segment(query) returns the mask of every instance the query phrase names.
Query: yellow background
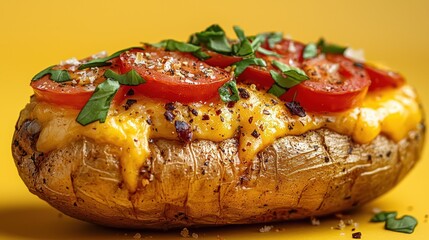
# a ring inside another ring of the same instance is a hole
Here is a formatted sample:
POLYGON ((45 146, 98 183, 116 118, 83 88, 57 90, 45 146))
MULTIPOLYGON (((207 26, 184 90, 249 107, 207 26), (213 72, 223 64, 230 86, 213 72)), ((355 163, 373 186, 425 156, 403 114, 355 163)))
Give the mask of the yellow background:
MULTIPOLYGON (((190 33, 201 30, 213 23, 220 23, 232 37, 231 27, 238 24, 249 34, 272 30, 281 31, 303 41, 316 41, 321 35, 330 41, 365 49, 367 59, 384 63, 403 73, 420 94, 424 105, 429 109, 429 45, 429 1, 368 1, 269 1, 229 1, 223 0, 201 1, 91 1, 76 0, 72 1, 22 0, 16 1, 0 0, 0 84, 1 88, 0 141, 0 239, 132 239, 136 233, 155 239, 179 238, 179 231, 163 232, 106 229, 72 219, 62 215, 28 192, 18 175, 11 156, 10 147, 15 122, 21 109, 26 105, 32 92, 28 81, 41 69, 71 57, 82 58, 106 49, 109 53, 137 44, 141 41, 154 42, 167 38, 186 40, 190 33)), ((362 232, 362 239, 427 239, 429 235, 429 223, 425 215, 429 214, 429 189, 428 185, 429 149, 426 145, 421 161, 408 177, 393 190, 350 215, 360 224, 358 230, 362 232), (386 210, 396 210, 400 215, 411 214, 420 221, 414 233, 410 235, 385 231, 382 224, 368 224, 374 207, 386 210)), ((215 239, 218 235, 226 239, 351 239, 351 226, 342 231, 329 229, 339 221, 332 217, 321 220, 321 226, 315 227, 307 221, 273 224, 280 232, 258 233, 261 224, 257 225, 194 230, 201 239, 215 239)))

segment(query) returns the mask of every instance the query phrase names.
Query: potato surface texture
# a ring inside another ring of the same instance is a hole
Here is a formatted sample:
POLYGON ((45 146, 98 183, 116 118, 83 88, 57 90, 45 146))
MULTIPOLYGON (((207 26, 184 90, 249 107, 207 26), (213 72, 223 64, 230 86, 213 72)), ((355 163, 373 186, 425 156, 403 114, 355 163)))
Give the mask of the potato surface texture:
POLYGON ((180 227, 270 222, 324 215, 357 207, 381 195, 397 184, 416 163, 421 153, 425 131, 423 122, 397 143, 381 134, 368 144, 357 144, 348 136, 339 134, 326 128, 310 131, 302 135, 282 137, 256 155, 249 167, 243 165, 238 158, 238 140, 233 138, 218 142, 203 140, 195 140, 187 144, 175 140, 153 139, 149 143, 151 155, 147 160, 146 168, 141 169, 141 186, 132 194, 123 185, 118 153, 121 149, 112 145, 99 143, 83 137, 49 153, 38 152, 35 147, 40 129, 37 119, 19 119, 12 145, 13 155, 20 175, 31 192, 66 214, 79 219, 107 226, 130 228, 159 228, 164 229, 180 227))

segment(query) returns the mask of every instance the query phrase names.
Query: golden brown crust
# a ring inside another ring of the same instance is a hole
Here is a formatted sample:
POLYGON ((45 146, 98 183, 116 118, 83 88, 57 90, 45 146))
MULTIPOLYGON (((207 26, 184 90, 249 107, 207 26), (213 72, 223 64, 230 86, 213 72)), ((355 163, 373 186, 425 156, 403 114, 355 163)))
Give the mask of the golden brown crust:
POLYGON ((90 139, 81 138, 60 149, 47 153, 37 152, 35 146, 40 129, 37 120, 20 119, 13 138, 12 151, 20 176, 32 192, 66 214, 76 218, 108 226, 134 228, 168 228, 190 226, 236 224, 276 221, 329 214, 362 205, 391 189, 409 172, 419 158, 424 141, 425 129, 422 123, 404 139, 396 143, 381 135, 369 144, 355 144, 350 137, 323 128, 298 136, 287 136, 279 139, 256 156, 248 170, 242 169, 237 154, 237 139, 229 139, 219 143, 204 140, 194 141, 189 144, 161 139, 153 140, 150 144, 151 156, 140 174, 142 184, 136 193, 130 194, 122 184, 122 178, 117 153, 119 149, 113 145, 99 144, 90 139))

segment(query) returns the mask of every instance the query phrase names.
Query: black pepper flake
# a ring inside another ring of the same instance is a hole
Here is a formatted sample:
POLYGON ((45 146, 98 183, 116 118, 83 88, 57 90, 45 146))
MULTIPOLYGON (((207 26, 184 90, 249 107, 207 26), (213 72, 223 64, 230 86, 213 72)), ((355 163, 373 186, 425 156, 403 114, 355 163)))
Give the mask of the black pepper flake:
POLYGON ((301 105, 300 106, 299 102, 293 101, 291 102, 286 102, 285 104, 287 108, 288 108, 292 115, 296 115, 300 117, 305 117, 306 115, 305 111, 301 105))
POLYGON ((209 120, 210 118, 211 117, 207 114, 205 114, 202 116, 202 120, 209 120))
POLYGON ((198 116, 198 111, 192 108, 190 108, 191 113, 195 116, 198 116))
POLYGON ((152 121, 150 117, 146 119, 146 123, 149 125, 152 125, 152 121))
POLYGON ((328 163, 329 161, 329 157, 327 156, 324 157, 325 163, 328 163))
POLYGON ((260 135, 255 129, 251 134, 254 138, 258 138, 260 135))
POLYGON ((165 117, 167 121, 172 122, 174 120, 175 116, 172 111, 168 110, 166 112, 165 110, 164 117, 165 117))
POLYGON ((362 233, 360 232, 354 232, 356 233, 352 233, 352 238, 355 239, 361 239, 362 235, 362 233))
POLYGON ((240 98, 247 99, 250 97, 250 96, 247 90, 243 88, 238 88, 240 98))
POLYGON ((250 125, 253 121, 253 116, 251 117, 249 117, 248 121, 250 125))
POLYGON ((265 109, 261 112, 265 115, 270 115, 270 112, 267 110, 265 109))
POLYGON ((360 68, 364 68, 364 67, 363 63, 358 62, 354 62, 353 65, 354 66, 360 68))
POLYGON ((164 106, 166 110, 170 110, 171 111, 176 109, 175 105, 173 104, 175 103, 170 102, 166 104, 164 105, 166 106, 164 106))
POLYGON ((390 157, 392 152, 390 151, 389 150, 386 154, 386 157, 390 158, 388 157, 390 157))
POLYGON ((220 117, 221 122, 224 122, 224 118, 225 117, 221 116, 220 117))
POLYGON ((124 109, 127 110, 134 104, 138 101, 134 99, 127 99, 126 103, 125 104, 124 106, 123 104, 124 109))
POLYGON ((271 101, 273 105, 277 105, 278 103, 278 101, 274 99, 271 99, 271 101))
POLYGON ((125 94, 128 96, 133 96, 134 94, 134 90, 133 89, 129 89, 127 93, 125 94))
POLYGON ((182 141, 187 143, 191 141, 192 139, 193 133, 189 124, 183 121, 175 121, 174 123, 178 138, 182 141))

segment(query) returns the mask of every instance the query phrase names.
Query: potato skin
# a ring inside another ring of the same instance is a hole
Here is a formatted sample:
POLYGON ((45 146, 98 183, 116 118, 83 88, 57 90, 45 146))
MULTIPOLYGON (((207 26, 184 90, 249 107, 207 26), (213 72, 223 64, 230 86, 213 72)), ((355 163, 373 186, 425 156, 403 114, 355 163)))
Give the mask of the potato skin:
POLYGON ((238 139, 229 139, 219 143, 200 139, 187 144, 177 141, 153 139, 150 144, 151 156, 141 171, 140 177, 142 183, 136 193, 131 193, 123 186, 118 155, 118 146, 97 143, 90 139, 80 138, 64 147, 48 153, 38 152, 35 147, 40 129, 37 119, 25 119, 21 116, 16 127, 12 145, 12 151, 19 174, 31 192, 66 214, 79 219, 107 226, 126 228, 160 228, 164 229, 180 227, 270 222, 324 215, 357 207, 388 191, 404 177, 419 159, 424 141, 425 129, 423 122, 405 138, 397 144, 381 134, 369 144, 355 144, 350 137, 325 129, 310 131, 302 135, 281 137, 254 158, 250 168, 244 169, 237 155, 238 139))

